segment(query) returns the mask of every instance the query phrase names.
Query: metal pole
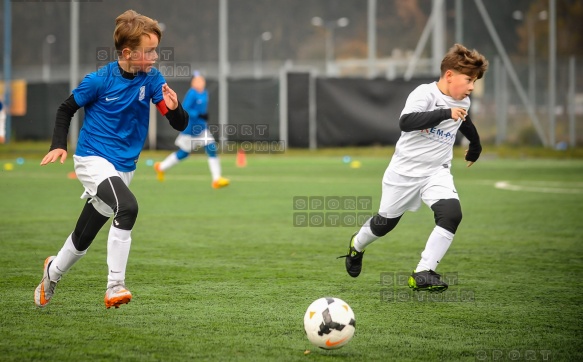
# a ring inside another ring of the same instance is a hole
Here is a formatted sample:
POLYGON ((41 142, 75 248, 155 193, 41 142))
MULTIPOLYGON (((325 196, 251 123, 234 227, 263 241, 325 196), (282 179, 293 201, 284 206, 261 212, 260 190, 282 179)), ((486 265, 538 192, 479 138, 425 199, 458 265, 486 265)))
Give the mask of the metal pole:
POLYGON ((288 71, 288 67, 287 63, 280 68, 279 81, 279 118, 280 136, 280 140, 285 148, 287 150, 289 146, 288 133, 288 87, 287 83, 288 71))
POLYGON ((456 43, 463 44, 463 4, 462 0, 455 0, 455 41, 456 43))
POLYGON ((4 79, 4 88, 5 92, 4 97, 4 107, 6 115, 5 124, 5 143, 9 143, 11 136, 11 53, 12 25, 11 2, 14 0, 4 0, 4 63, 3 67, 4 79))
MULTIPOLYGON (((70 41, 70 64, 69 87, 71 91, 76 88, 78 84, 79 62, 79 57, 78 53, 79 45, 79 2, 75 1, 71 1, 70 28, 70 32, 71 36, 70 41)), ((79 131, 79 123, 78 116, 76 113, 72 118, 69 135, 70 143, 70 149, 75 151, 77 143, 79 131)))
POLYGON ((228 85, 227 81, 228 67, 228 0, 220 0, 219 5, 219 73, 218 77, 219 89, 219 126, 220 130, 219 134, 219 138, 221 145, 226 140, 225 127, 228 123, 228 85))
POLYGON ((536 73, 535 52, 535 48, 534 23, 533 19, 529 18, 526 19, 527 24, 528 40, 528 56, 529 70, 528 68, 529 76, 529 97, 532 103, 532 104, 536 104, 535 82, 536 82, 536 73))
POLYGON ((367 38, 368 42, 368 78, 374 78, 376 75, 376 68, 375 64, 377 55, 376 54, 376 10, 377 0, 368 0, 368 34, 367 38))
POLYGON ((569 126, 569 144, 572 148, 576 147, 576 139, 575 116, 575 79, 576 74, 575 61, 575 57, 571 56, 569 60, 569 78, 568 96, 569 104, 568 110, 569 126))
POLYGON ((504 132, 504 119, 503 121, 504 114, 502 94, 503 92, 502 90, 503 78, 505 75, 504 69, 501 63, 499 56, 495 56, 493 63, 494 89, 495 92, 494 95, 495 104, 499 106, 496 107, 496 146, 500 146, 503 142, 505 137, 504 132))
POLYGON ((432 12, 435 14, 432 38, 432 55, 433 61, 431 66, 433 75, 438 76, 440 75, 441 62, 445 54, 445 38, 446 34, 445 19, 445 13, 444 9, 445 5, 443 0, 433 0, 432 12))
POLYGON ((308 107, 309 115, 309 150, 317 150, 317 121, 316 117, 317 113, 316 104, 316 76, 315 72, 310 72, 309 79, 309 103, 308 107))
POLYGON ((509 97, 508 86, 508 80, 506 68, 503 66, 499 66, 500 74, 500 100, 499 107, 500 115, 499 113, 500 125, 501 128, 500 133, 500 144, 504 143, 507 139, 508 112, 509 97))
POLYGON ((556 87, 555 81, 556 69, 556 0, 549 0, 549 99, 548 103, 549 113, 549 147, 555 147, 555 125, 556 87))
POLYGON ((327 76, 330 76, 332 72, 333 46, 334 28, 334 26, 332 25, 327 25, 325 26, 326 32, 326 72, 327 76))
POLYGON ((254 43, 254 47, 253 51, 254 55, 254 78, 258 79, 259 78, 261 77, 261 69, 260 62, 262 50, 261 51, 262 41, 261 35, 255 39, 254 43))

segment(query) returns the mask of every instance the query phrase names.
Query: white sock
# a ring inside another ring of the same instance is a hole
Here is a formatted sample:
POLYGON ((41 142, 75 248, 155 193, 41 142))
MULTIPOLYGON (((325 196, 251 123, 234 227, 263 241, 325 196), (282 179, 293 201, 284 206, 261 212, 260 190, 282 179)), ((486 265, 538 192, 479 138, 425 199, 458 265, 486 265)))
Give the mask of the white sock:
POLYGON ((71 235, 69 235, 60 251, 52 262, 49 268, 49 276, 51 281, 58 281, 62 275, 66 272, 84 255, 85 255, 87 250, 83 251, 78 251, 73 244, 71 235))
POLYGON ((109 274, 108 275, 108 281, 107 288, 117 284, 123 284, 125 280, 125 272, 130 250, 131 240, 131 230, 124 230, 117 228, 112 225, 109 230, 107 249, 107 261, 109 274))
POLYGON ((379 237, 372 233, 370 226, 370 222, 372 218, 369 218, 361 228, 356 236, 354 241, 354 245, 355 249, 359 252, 363 251, 366 247, 379 238, 379 237))
POLYGON ((221 168, 220 161, 218 157, 208 157, 208 163, 212 178, 213 182, 221 177, 221 168))
POLYGON ((427 270, 436 270, 438 264, 445 254, 453 241, 454 234, 438 226, 436 226, 428 238, 425 249, 421 255, 421 259, 415 271, 416 272, 427 270))
POLYGON ((177 159, 176 152, 175 152, 167 156, 165 160, 160 163, 160 169, 161 171, 165 171, 179 163, 181 160, 177 159))

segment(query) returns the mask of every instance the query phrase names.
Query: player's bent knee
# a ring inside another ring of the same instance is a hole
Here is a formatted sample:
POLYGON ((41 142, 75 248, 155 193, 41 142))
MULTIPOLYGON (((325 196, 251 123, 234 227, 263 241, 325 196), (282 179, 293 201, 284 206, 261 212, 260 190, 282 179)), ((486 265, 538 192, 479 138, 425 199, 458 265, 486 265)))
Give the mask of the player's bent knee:
POLYGON ((399 221, 401 217, 393 218, 386 218, 378 214, 377 214, 371 218, 370 223, 370 228, 372 233, 376 236, 381 237, 385 235, 391 231, 396 226, 399 221))
POLYGON ((444 199, 440 200, 431 206, 431 208, 434 212, 435 221, 436 225, 441 227, 446 230, 454 234, 462 220, 462 214, 461 205, 458 199, 444 199))
POLYGON ((119 206, 116 215, 114 219, 114 224, 117 228, 125 230, 131 230, 133 227, 137 219, 139 209, 137 201, 134 195, 130 193, 130 195, 125 196, 123 200, 120 200, 119 206))
POLYGON ((137 218, 138 212, 138 204, 134 195, 125 184, 120 177, 111 177, 101 183, 98 187, 98 191, 97 196, 113 210, 114 216, 113 225, 117 228, 125 230, 131 230, 133 227, 137 218))

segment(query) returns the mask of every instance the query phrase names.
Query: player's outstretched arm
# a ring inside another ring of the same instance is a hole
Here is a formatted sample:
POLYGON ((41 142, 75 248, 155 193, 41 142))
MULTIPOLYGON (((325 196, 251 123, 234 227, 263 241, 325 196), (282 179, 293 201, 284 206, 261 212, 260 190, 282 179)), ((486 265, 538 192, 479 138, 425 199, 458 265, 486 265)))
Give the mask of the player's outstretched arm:
POLYGON ((472 166, 480 156, 482 149, 478 132, 469 115, 466 115, 464 120, 459 129, 460 131, 470 142, 469 146, 465 153, 465 160, 468 161, 467 166, 468 167, 472 166))
POLYGON ((40 164, 41 166, 45 165, 49 163, 53 163, 59 159, 60 159, 60 163, 63 164, 66 159, 68 154, 66 150, 58 148, 50 151, 45 155, 40 164))
POLYGON ((402 115, 399 120, 399 126, 401 131, 408 132, 420 130, 435 127, 443 121, 451 117, 451 113, 449 109, 438 109, 433 111, 419 112, 414 112, 402 115))
POLYGON ((72 93, 69 98, 60 105, 57 111, 51 146, 49 151, 41 161, 40 166, 45 165, 49 163, 53 163, 60 158, 60 163, 63 164, 67 157, 67 137, 72 117, 80 107, 76 102, 72 93))

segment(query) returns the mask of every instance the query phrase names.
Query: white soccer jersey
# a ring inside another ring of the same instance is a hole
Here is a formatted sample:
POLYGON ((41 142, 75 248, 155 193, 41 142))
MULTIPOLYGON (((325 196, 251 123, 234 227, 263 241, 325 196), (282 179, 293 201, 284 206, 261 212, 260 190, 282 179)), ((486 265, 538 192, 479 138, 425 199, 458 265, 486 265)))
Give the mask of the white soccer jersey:
MULTIPOLYGON (((446 119, 434 127, 418 131, 402 132, 396 146, 394 154, 388 168, 399 174, 412 177, 422 177, 434 174, 444 167, 450 167, 453 156, 453 147, 456 137, 456 133, 462 122, 461 120, 446 119)), ((434 110, 458 107, 469 110, 470 100, 468 96, 462 100, 458 101, 442 93, 437 86, 437 82, 419 85, 408 97, 401 115, 422 112, 429 112, 434 110)))

